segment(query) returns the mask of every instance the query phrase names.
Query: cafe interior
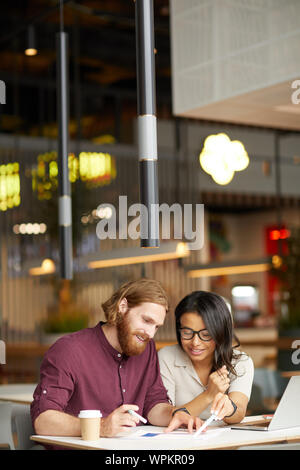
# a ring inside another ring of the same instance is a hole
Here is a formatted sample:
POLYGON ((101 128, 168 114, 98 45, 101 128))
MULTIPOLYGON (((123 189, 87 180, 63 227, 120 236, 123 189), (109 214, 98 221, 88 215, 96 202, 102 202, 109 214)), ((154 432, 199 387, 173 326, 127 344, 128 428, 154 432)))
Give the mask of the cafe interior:
POLYGON ((28 0, 1 3, 0 64, 0 341, 0 396, 22 389, 27 393, 39 380, 40 365, 46 350, 62 335, 95 325, 105 319, 101 305, 124 282, 144 277, 161 281, 171 304, 165 322, 154 337, 157 349, 176 342, 174 309, 181 298, 195 290, 212 291, 224 297, 231 311, 240 349, 251 356, 255 367, 253 387, 247 414, 273 413, 291 376, 300 374, 300 264, 300 138, 299 1, 154 0, 154 46, 152 64, 142 49, 134 1, 114 0, 28 0), (148 215, 151 236, 142 239, 142 220, 137 220, 136 204, 152 202, 160 204, 159 216, 148 215), (152 137, 152 156, 144 158, 149 133, 152 137), (150 75, 141 71, 143 64, 149 65, 150 75))

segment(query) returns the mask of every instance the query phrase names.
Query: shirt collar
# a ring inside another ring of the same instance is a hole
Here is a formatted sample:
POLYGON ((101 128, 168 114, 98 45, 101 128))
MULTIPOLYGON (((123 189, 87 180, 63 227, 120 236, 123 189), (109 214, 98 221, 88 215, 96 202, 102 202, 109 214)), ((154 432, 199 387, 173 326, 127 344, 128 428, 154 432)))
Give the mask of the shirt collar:
POLYGON ((177 348, 176 348, 174 365, 178 367, 185 367, 186 370, 188 374, 196 380, 203 388, 205 391, 205 388, 201 382, 199 377, 193 365, 191 360, 188 356, 183 350, 179 344, 177 344, 177 348))
POLYGON ((193 368, 192 363, 190 359, 187 354, 183 351, 180 345, 178 344, 176 349, 175 358, 175 366, 182 367, 186 367, 193 368))
POLYGON ((101 321, 96 325, 96 327, 95 328, 97 332, 101 339, 101 343, 102 345, 109 354, 118 362, 127 358, 128 357, 118 351, 110 344, 105 335, 103 331, 102 326, 106 323, 101 321))

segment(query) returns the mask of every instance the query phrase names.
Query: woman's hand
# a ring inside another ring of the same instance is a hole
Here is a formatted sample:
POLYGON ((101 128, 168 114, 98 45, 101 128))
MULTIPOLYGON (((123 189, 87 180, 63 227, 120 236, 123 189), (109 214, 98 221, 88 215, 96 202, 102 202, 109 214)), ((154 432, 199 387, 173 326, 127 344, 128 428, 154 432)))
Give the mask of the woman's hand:
POLYGON ((234 410, 234 408, 231 402, 231 401, 227 395, 220 392, 216 395, 211 407, 211 413, 213 413, 217 415, 220 420, 223 420, 223 418, 232 414, 234 410))
POLYGON ((228 371, 224 365, 223 367, 210 374, 208 380, 207 390, 207 394, 213 401, 216 396, 218 393, 224 394, 229 387, 230 381, 228 377, 229 372, 228 371))
POLYGON ((172 432, 174 430, 182 426, 187 428, 190 434, 191 432, 192 434, 194 427, 197 431, 200 428, 203 423, 203 421, 198 417, 192 416, 183 411, 178 411, 172 418, 168 426, 164 431, 166 433, 172 432))

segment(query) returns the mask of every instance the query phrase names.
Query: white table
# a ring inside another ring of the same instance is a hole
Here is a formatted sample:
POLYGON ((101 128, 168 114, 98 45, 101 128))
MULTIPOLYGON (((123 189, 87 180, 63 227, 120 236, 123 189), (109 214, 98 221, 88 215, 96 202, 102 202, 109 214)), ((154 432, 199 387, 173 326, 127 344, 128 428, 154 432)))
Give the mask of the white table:
MULTIPOLYGON (((125 438, 121 437, 109 438, 101 438, 96 441, 84 441, 79 437, 44 436, 38 435, 31 436, 31 439, 42 444, 46 444, 75 449, 104 450, 185 450, 224 449, 237 448, 241 446, 271 443, 278 443, 284 441, 300 441, 300 427, 276 431, 261 431, 231 430, 229 425, 226 429, 218 434, 207 437, 201 440, 191 438, 182 440, 181 439, 167 438, 160 439, 151 437, 135 438, 125 438)), ((138 427, 146 433, 163 431, 163 428, 152 426, 142 426, 138 427)), ((247 417, 243 422, 261 421, 261 417, 247 417)))
POLYGON ((38 384, 9 384, 5 385, 0 385, 0 401, 7 401, 20 404, 30 404, 33 400, 33 393, 37 385, 38 384))

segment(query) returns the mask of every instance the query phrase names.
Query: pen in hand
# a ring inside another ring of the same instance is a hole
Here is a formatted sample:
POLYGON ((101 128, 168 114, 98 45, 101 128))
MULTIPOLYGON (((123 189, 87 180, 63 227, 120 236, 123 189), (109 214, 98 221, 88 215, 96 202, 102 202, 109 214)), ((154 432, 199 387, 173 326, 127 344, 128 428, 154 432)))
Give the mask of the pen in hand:
POLYGON ((145 424, 147 423, 147 420, 141 416, 133 410, 128 410, 128 413, 132 416, 136 417, 142 422, 145 424))
POLYGON ((216 414, 212 414, 203 424, 195 433, 193 436, 193 438, 194 438, 198 437, 201 432, 214 420, 218 420, 219 419, 216 414))

